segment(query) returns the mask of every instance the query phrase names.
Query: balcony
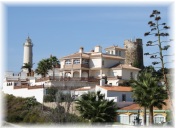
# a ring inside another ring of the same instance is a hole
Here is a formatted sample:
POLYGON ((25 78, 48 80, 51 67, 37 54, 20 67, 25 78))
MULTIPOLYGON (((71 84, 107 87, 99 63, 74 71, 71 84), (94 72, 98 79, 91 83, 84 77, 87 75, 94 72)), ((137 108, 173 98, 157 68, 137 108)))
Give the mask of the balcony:
POLYGON ((107 80, 113 80, 122 79, 122 76, 109 76, 108 75, 107 80))
MULTIPOLYGON (((99 79, 92 77, 61 77, 59 78, 55 78, 55 80, 62 81, 79 81, 92 82, 99 82, 99 79)), ((50 79, 52 79, 51 77, 50 79)))
POLYGON ((87 64, 67 64, 69 65, 64 65, 64 69, 78 69, 85 68, 89 68, 89 65, 87 64))
POLYGON ((43 77, 45 78, 36 79, 35 83, 36 82, 40 82, 50 80, 50 78, 48 77, 43 77))

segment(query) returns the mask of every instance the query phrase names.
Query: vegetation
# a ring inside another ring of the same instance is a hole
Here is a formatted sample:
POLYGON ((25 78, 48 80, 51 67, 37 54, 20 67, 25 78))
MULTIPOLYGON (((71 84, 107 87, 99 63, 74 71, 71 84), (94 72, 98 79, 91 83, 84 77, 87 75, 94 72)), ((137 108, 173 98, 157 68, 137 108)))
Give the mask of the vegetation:
POLYGON ((171 28, 165 24, 167 23, 160 23, 161 18, 160 15, 161 14, 160 11, 156 10, 153 10, 152 15, 151 13, 150 18, 153 18, 153 20, 148 22, 148 26, 149 25, 151 29, 150 31, 145 33, 144 36, 154 35, 157 39, 158 40, 152 41, 148 41, 146 45, 147 46, 157 46, 159 50, 158 52, 152 53, 146 53, 143 55, 150 55, 151 60, 152 59, 156 59, 156 61, 153 61, 152 64, 154 65, 161 64, 162 74, 162 75, 164 79, 164 83, 167 91, 169 102, 170 100, 171 106, 172 112, 173 110, 173 104, 171 98, 171 93, 169 89, 168 79, 167 78, 165 70, 165 64, 168 63, 172 63, 174 61, 168 62, 166 62, 164 59, 164 57, 169 56, 174 56, 172 55, 166 55, 165 51, 167 51, 171 46, 167 44, 172 41, 173 41, 172 39, 168 40, 169 33, 166 31, 171 28), (165 45, 166 44, 168 45, 165 45), (157 60, 158 59, 160 60, 157 60))
POLYGON ((36 101, 34 97, 28 98, 15 97, 12 95, 6 95, 5 97, 7 101, 7 110, 6 121, 9 122, 16 122, 14 123, 25 122, 34 123, 47 121, 46 119, 45 121, 46 116, 42 114, 41 110, 41 104, 40 104, 36 101), (41 111, 41 114, 38 113, 40 113, 41 111))
POLYGON ((46 88, 46 95, 44 97, 44 102, 55 102, 56 101, 56 97, 57 89, 54 87, 49 87, 51 88, 46 88))
POLYGON ((54 73, 55 74, 54 72, 55 68, 59 65, 59 61, 56 56, 52 56, 52 54, 49 59, 50 61, 51 66, 53 71, 53 79, 55 79, 54 73))
POLYGON ((42 59, 38 64, 38 66, 36 70, 34 71, 38 74, 41 74, 42 77, 46 77, 47 73, 48 75, 48 70, 52 69, 51 68, 51 66, 49 60, 50 59, 42 59))
POLYGON ((28 69, 29 76, 31 76, 32 68, 32 64, 30 63, 24 63, 24 65, 20 68, 23 69, 28 69))
MULTIPOLYGON (((55 70, 54 69, 59 63, 58 59, 54 56, 50 56, 52 57, 46 59, 42 59, 38 64, 38 66, 35 72, 38 74, 41 74, 43 76, 41 77, 46 77, 46 75, 47 75, 49 70, 53 69, 53 71, 55 70)), ((54 75, 54 71, 53 73, 54 75)))
MULTIPOLYGON (((166 99, 167 99, 167 93, 163 86, 159 85, 159 81, 158 77, 153 76, 152 72, 151 71, 155 68, 144 69, 140 74, 139 72, 138 78, 137 80, 133 80, 132 83, 132 87, 133 97, 136 103, 137 103, 141 106, 145 108, 149 109, 150 117, 150 124, 153 124, 153 107, 156 107, 160 109, 163 107, 161 106, 167 104, 163 101, 166 99)), ((145 117, 144 120, 146 119, 145 117)))
POLYGON ((6 93, 5 97, 7 102, 7 108, 5 120, 8 122, 17 123, 24 123, 41 124, 45 123, 50 124, 56 123, 58 124, 71 123, 75 122, 74 123, 84 122, 85 121, 76 115, 68 113, 65 110, 65 108, 59 105, 54 109, 49 108, 45 107, 42 110, 42 104, 38 103, 35 99, 34 97, 26 98, 16 97, 12 95, 7 95, 6 93))
POLYGON ((165 113, 167 114, 166 118, 166 122, 171 121, 172 120, 172 116, 171 111, 165 113))
POLYGON ((96 123, 110 123, 114 122, 116 114, 116 109, 117 109, 113 100, 108 100, 104 99, 105 97, 106 96, 99 91, 97 92, 91 92, 81 95, 81 96, 76 102, 76 103, 78 106, 76 107, 80 114, 82 118, 88 121, 93 124, 96 123))

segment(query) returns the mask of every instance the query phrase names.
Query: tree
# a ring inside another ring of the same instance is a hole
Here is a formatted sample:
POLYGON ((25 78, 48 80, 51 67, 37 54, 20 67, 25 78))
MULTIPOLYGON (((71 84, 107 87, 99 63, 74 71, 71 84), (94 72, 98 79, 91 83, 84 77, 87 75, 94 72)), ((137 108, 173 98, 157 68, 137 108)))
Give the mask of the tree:
POLYGON ((47 94, 45 95, 44 96, 44 102, 55 102, 56 100, 56 94, 58 90, 57 88, 53 87, 48 87, 50 88, 46 88, 46 90, 47 94))
MULTIPOLYGON (((153 76, 151 72, 148 71, 150 70, 144 70, 143 72, 139 73, 138 78, 137 80, 133 80, 132 83, 132 87, 133 97, 136 103, 137 103, 141 106, 145 108, 149 109, 150 115, 150 124, 153 124, 153 107, 158 107, 160 109, 163 107, 161 106, 167 104, 163 101, 166 99, 167 99, 167 94, 166 90, 162 89, 164 88, 158 84, 159 80, 158 78, 153 76)), ((144 124, 146 124, 146 116, 144 118, 144 124)), ((144 114, 146 115, 146 111, 144 110, 145 113, 144 114)))
POLYGON ((44 59, 43 58, 40 62, 39 60, 38 66, 35 72, 38 74, 41 74, 42 76, 43 77, 47 77, 45 76, 49 73, 47 72, 52 69, 53 71, 53 79, 54 77, 54 68, 58 66, 59 64, 59 60, 54 56, 50 56, 50 58, 44 59))
POLYGON ((109 123, 114 121, 116 114, 116 109, 117 109, 113 100, 111 100, 109 101, 103 98, 106 96, 99 91, 97 92, 89 92, 82 95, 80 97, 77 101, 76 99, 76 103, 78 106, 76 108, 79 112, 82 118, 91 122, 92 123, 106 123, 110 122, 109 123))
POLYGON ((20 68, 23 69, 28 69, 29 76, 31 76, 32 68, 33 64, 29 63, 24 63, 24 65, 20 68))
POLYGON ((47 73, 48 75, 48 69, 49 71, 52 67, 50 63, 50 60, 48 59, 41 59, 43 60, 39 61, 37 69, 34 71, 38 74, 41 74, 43 76, 41 77, 46 77, 47 73))
POLYGON ((54 73, 55 74, 54 72, 56 67, 59 65, 59 61, 56 56, 52 56, 52 54, 49 59, 50 61, 51 66, 53 71, 53 79, 55 79, 54 73))
POLYGON ((150 16, 151 18, 155 18, 154 19, 153 21, 149 21, 148 23, 151 29, 150 31, 145 33, 144 36, 154 35, 158 39, 154 41, 148 41, 146 45, 147 46, 158 46, 159 50, 158 52, 154 53, 146 53, 143 55, 150 55, 150 58, 153 59, 160 59, 160 61, 156 61, 152 62, 153 65, 160 64, 161 64, 162 74, 164 79, 164 83, 168 94, 168 98, 171 104, 171 108, 173 112, 173 104, 171 98, 171 92, 169 90, 168 80, 166 75, 165 68, 165 64, 170 62, 165 62, 164 59, 164 57, 169 56, 173 56, 171 55, 164 55, 164 51, 166 51, 172 46, 168 45, 163 46, 163 43, 168 43, 172 41, 172 39, 168 40, 164 39, 164 38, 169 36, 169 34, 166 30, 171 28, 165 24, 167 23, 160 23, 161 18, 160 16, 160 12, 157 10, 153 10, 152 14, 150 16))

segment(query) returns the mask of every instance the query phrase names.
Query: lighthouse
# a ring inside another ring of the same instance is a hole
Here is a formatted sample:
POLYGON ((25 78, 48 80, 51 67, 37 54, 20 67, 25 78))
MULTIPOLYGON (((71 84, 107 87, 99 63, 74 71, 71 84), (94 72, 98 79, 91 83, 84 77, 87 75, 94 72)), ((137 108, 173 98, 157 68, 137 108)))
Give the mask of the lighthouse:
MULTIPOLYGON (((29 39, 29 35, 28 38, 27 38, 25 43, 23 44, 24 48, 23 64, 24 67, 25 63, 30 64, 32 67, 33 63, 33 54, 32 50, 33 44, 30 38, 29 39)), ((26 69, 23 69, 23 71, 26 71, 26 69)))

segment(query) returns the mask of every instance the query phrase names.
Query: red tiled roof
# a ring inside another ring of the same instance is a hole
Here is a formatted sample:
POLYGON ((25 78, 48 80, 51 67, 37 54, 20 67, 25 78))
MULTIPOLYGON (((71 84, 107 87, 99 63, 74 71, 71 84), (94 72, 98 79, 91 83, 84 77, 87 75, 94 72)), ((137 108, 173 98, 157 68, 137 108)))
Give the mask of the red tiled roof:
MULTIPOLYGON (((140 104, 135 103, 133 104, 122 108, 119 110, 135 110, 142 109, 144 108, 139 105, 140 104)), ((165 100, 166 103, 167 104, 162 106, 162 110, 167 110, 171 108, 171 106, 168 100, 165 100)), ((160 110, 158 108, 154 107, 154 110, 160 110)))
POLYGON ((111 46, 106 48, 105 49, 105 50, 110 49, 115 49, 126 50, 125 48, 121 48, 117 46, 111 46))
POLYGON ((74 58, 80 58, 82 56, 84 58, 89 58, 89 54, 83 53, 78 53, 78 52, 64 57, 60 59, 66 59, 69 58, 67 59, 74 58))
POLYGON ((107 54, 105 54, 101 55, 105 58, 109 58, 118 59, 124 60, 125 58, 119 56, 107 54))
POLYGON ((86 53, 82 53, 76 52, 76 53, 63 57, 60 59, 65 59, 76 58, 80 58, 82 56, 84 58, 90 58, 91 57, 92 58, 97 57, 95 58, 100 57, 101 57, 101 56, 105 58, 119 59, 124 60, 125 58, 118 56, 109 54, 99 53, 93 52, 89 53, 91 52, 88 53, 84 52, 86 53))
POLYGON ((123 69, 121 68, 127 69, 140 70, 141 70, 141 69, 134 67, 130 65, 124 64, 117 64, 111 67, 113 69, 119 68, 117 69, 123 69))
POLYGON ((119 86, 99 86, 99 87, 109 91, 119 91, 117 92, 121 91, 126 92, 131 92, 132 90, 132 88, 131 87, 119 86))

